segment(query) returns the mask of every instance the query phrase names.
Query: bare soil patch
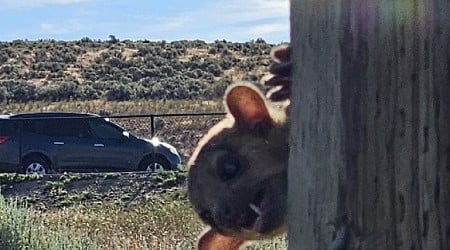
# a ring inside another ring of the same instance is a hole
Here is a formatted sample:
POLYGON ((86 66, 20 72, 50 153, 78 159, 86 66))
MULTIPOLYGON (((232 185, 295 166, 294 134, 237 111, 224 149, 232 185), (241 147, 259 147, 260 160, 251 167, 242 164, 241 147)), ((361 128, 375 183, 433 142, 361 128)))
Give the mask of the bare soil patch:
POLYGON ((151 195, 156 193, 173 192, 184 196, 184 189, 185 173, 181 171, 170 171, 158 173, 135 172, 129 173, 83 173, 57 174, 47 175, 40 177, 33 177, 16 174, 0 174, 1 193, 5 198, 18 200, 20 203, 24 203, 43 210, 70 206, 80 204, 89 204, 107 202, 111 202, 123 205, 142 202, 146 201, 151 195))

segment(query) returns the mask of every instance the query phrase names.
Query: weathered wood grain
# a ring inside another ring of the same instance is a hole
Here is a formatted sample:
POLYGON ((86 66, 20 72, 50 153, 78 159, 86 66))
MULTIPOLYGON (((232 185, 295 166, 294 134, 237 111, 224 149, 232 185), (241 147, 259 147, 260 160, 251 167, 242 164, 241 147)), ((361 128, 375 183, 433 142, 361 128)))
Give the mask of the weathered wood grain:
POLYGON ((289 245, 291 249, 450 249, 450 0, 419 0, 342 0, 338 1, 316 0, 292 0, 291 23, 294 66, 294 82, 291 115, 291 153, 289 165, 289 245))

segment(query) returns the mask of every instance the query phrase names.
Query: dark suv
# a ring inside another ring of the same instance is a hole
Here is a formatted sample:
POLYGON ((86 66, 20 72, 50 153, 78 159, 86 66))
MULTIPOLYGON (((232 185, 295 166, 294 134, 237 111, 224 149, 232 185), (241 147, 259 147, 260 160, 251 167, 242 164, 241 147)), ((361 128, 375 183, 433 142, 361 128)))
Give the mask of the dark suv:
POLYGON ((181 162, 181 158, 174 147, 155 138, 150 140, 135 137, 117 125, 109 121, 109 119, 90 114, 76 113, 28 113, 30 114, 0 115, 0 171, 45 174, 51 172, 74 171, 86 172, 99 171, 152 171, 177 169, 181 162))

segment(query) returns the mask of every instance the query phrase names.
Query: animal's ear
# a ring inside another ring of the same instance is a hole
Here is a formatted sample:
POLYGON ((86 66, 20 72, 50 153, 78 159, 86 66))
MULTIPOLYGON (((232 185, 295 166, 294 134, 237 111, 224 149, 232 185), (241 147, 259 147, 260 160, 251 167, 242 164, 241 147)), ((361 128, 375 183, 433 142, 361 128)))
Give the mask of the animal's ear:
POLYGON ((240 247, 244 242, 244 240, 219 234, 218 232, 211 228, 210 228, 202 234, 198 242, 198 250, 238 250, 240 247))
POLYGON ((262 94, 254 87, 246 85, 233 85, 228 90, 225 96, 225 102, 231 115, 234 117, 239 129, 245 129, 257 134, 263 132, 269 128, 273 123, 267 104, 262 94))

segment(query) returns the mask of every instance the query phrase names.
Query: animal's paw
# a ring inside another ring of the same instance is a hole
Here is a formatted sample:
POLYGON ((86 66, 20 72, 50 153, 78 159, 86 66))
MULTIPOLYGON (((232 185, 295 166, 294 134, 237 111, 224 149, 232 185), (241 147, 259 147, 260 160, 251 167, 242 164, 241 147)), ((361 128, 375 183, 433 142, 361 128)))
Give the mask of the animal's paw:
POLYGON ((274 48, 271 52, 271 57, 273 58, 274 62, 269 68, 271 75, 269 79, 264 82, 264 86, 265 85, 271 88, 266 96, 271 100, 275 102, 288 100, 290 98, 292 82, 291 75, 291 70, 292 66, 291 59, 291 47, 288 45, 283 45, 274 48))

